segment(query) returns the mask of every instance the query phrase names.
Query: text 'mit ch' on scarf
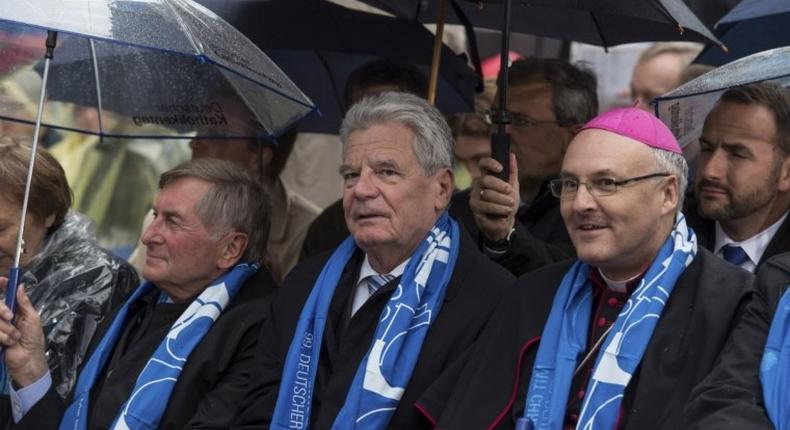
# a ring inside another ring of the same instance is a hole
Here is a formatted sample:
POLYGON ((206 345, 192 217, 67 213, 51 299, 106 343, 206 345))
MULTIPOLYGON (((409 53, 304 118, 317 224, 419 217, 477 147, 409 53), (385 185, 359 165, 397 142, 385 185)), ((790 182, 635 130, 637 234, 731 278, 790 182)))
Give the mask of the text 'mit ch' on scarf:
MULTIPOLYGON (((458 255, 460 237, 458 224, 445 211, 409 260, 397 287, 392 293, 376 328, 373 343, 361 362, 350 387, 344 404, 333 424, 333 429, 381 429, 386 428, 412 375, 425 337, 431 324, 438 314, 458 255)), ((301 312, 285 362, 277 401, 270 429, 308 429, 315 380, 324 328, 333 294, 344 268, 357 249, 352 237, 348 237, 334 252, 322 270, 301 312)))
MULTIPOLYGON (((248 278, 258 271, 258 264, 241 263, 212 282, 189 306, 176 320, 139 375, 129 398, 122 406, 111 428, 117 430, 156 429, 165 411, 170 395, 189 356, 248 278)), ((150 282, 144 282, 130 297, 116 315, 106 333, 81 372, 74 390, 74 399, 67 409, 61 421, 60 430, 86 430, 88 418, 90 391, 106 365, 115 345, 123 331, 125 321, 131 304, 156 287, 150 282)))
MULTIPOLYGON (((582 430, 611 430, 616 424, 625 389, 640 362, 665 305, 678 279, 695 257, 697 250, 696 235, 688 227, 683 214, 678 214, 674 227, 640 282, 625 304, 600 349, 586 391, 576 429, 582 430)), ((575 367, 586 347, 592 308, 592 285, 588 275, 592 266, 577 260, 566 274, 554 298, 553 305, 543 331, 526 399, 524 416, 518 420, 516 429, 554 430, 562 428, 575 367)))

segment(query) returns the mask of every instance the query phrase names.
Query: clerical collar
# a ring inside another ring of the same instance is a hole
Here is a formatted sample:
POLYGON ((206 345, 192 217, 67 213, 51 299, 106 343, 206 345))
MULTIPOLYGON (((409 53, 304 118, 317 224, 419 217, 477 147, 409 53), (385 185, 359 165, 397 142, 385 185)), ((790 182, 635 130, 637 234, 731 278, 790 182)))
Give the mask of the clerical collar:
POLYGON ((626 280, 620 281, 613 280, 609 278, 599 269, 595 268, 596 269, 590 272, 590 276, 593 281, 598 280, 602 285, 611 290, 622 293, 632 293, 636 288, 644 275, 644 271, 626 280))

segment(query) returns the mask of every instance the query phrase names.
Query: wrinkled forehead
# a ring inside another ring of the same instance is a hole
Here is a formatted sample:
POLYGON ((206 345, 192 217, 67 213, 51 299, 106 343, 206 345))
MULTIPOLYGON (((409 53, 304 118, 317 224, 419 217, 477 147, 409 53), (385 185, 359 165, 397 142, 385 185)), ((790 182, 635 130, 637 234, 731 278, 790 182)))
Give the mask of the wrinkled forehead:
POLYGON ((365 128, 359 128, 352 131, 343 145, 343 161, 350 157, 358 157, 372 151, 395 151, 405 156, 415 156, 413 145, 415 137, 415 135, 411 128, 406 125, 399 122, 382 122, 378 123, 374 123, 365 128))

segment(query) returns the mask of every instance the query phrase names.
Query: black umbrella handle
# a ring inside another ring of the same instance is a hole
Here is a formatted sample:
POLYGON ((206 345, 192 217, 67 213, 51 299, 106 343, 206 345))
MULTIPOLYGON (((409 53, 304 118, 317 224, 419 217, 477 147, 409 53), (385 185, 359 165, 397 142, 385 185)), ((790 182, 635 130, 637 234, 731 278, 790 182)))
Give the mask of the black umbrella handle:
POLYGON ((53 57, 55 47, 57 43, 57 31, 49 30, 47 32, 47 38, 45 44, 46 47, 45 58, 52 59, 53 57))
POLYGON ((502 169, 496 176, 506 182, 509 182, 510 171, 509 169, 510 139, 510 135, 505 131, 503 126, 501 131, 497 131, 491 135, 491 150, 492 158, 500 163, 502 167, 502 169))

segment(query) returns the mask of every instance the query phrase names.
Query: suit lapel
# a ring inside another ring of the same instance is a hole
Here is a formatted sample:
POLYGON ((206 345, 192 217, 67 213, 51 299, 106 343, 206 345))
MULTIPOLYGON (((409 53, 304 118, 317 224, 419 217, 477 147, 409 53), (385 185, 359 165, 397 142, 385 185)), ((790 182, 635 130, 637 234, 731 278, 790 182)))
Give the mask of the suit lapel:
POLYGON ((782 224, 770 241, 757 265, 758 268, 769 258, 776 255, 790 250, 790 216, 787 216, 782 224))

